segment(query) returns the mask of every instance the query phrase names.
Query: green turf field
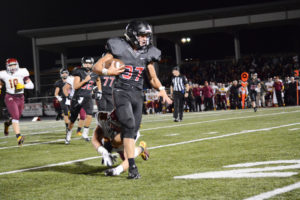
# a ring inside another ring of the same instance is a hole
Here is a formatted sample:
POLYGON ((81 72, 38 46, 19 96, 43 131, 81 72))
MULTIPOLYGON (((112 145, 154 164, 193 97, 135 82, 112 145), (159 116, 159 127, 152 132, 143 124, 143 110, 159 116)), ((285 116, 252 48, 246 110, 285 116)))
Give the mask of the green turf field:
MULTIPOLYGON (((147 141, 151 158, 147 161, 143 161, 139 156, 136 160, 142 178, 138 180, 126 180, 127 172, 117 177, 104 177, 105 167, 101 165, 101 159, 90 143, 81 140, 75 133, 76 124, 73 133, 71 145, 64 145, 64 121, 58 121, 21 122, 21 129, 26 138, 23 147, 17 147, 15 137, 10 128, 10 135, 5 138, 1 132, 0 139, 0 199, 26 199, 30 200, 43 199, 131 199, 147 200, 166 199, 252 199, 300 199, 300 107, 289 107, 285 108, 276 108, 260 109, 255 114, 252 109, 227 111, 215 111, 203 113, 184 113, 184 121, 177 123, 173 122, 171 114, 143 116, 140 140, 147 141), (265 162, 246 166, 227 166, 254 162, 265 162), (267 161, 279 161, 271 163, 267 161)), ((90 136, 96 124, 93 120, 90 136)), ((0 130, 4 130, 2 124, 0 130)))

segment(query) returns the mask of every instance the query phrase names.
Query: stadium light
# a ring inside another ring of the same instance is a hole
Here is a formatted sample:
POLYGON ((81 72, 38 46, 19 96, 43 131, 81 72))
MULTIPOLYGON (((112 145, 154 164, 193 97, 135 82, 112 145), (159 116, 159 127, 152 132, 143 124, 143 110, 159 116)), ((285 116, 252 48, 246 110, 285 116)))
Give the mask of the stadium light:
POLYGON ((189 43, 191 42, 191 38, 187 37, 183 37, 182 39, 181 37, 181 42, 182 44, 189 43))

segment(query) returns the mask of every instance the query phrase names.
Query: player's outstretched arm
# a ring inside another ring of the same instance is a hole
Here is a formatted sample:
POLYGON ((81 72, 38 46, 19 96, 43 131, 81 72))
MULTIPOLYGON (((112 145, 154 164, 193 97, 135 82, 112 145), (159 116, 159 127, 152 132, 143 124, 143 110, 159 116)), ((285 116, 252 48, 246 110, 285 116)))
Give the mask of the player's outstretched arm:
POLYGON ((125 69, 125 66, 122 66, 118 68, 115 67, 114 62, 108 67, 110 68, 106 68, 106 62, 108 62, 113 58, 112 54, 108 53, 107 53, 94 64, 93 69, 94 73, 101 75, 108 75, 112 76, 121 74, 125 69))
POLYGON ((168 96, 165 90, 157 76, 153 63, 149 63, 151 64, 148 64, 147 69, 148 67, 149 79, 151 84, 154 88, 159 90, 159 92, 158 96, 161 96, 163 98, 163 102, 167 102, 168 104, 172 104, 172 101, 168 96))

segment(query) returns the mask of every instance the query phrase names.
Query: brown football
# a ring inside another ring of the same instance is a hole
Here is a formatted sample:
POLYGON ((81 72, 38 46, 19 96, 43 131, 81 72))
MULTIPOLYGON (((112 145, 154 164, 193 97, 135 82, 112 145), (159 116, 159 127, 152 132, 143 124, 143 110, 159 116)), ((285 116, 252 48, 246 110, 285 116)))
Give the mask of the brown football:
POLYGON ((121 66, 125 65, 123 61, 119 59, 113 58, 105 62, 105 68, 107 68, 107 69, 111 67, 111 66, 117 68, 121 67, 121 66))

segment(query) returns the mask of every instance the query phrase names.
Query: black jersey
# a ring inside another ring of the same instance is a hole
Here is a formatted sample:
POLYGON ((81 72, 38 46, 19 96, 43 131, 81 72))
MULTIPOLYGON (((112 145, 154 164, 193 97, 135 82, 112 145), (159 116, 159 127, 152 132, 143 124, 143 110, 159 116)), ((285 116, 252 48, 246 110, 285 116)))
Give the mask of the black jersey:
POLYGON ((54 85, 55 89, 57 87, 60 89, 58 95, 62 97, 66 97, 65 96, 63 92, 63 88, 66 83, 67 82, 65 82, 61 79, 59 80, 57 80, 54 85))
POLYGON ((252 80, 254 79, 250 79, 248 83, 248 90, 255 90, 256 89, 258 84, 260 81, 256 79, 252 80))
POLYGON ((154 46, 150 46, 147 50, 134 51, 132 47, 123 39, 119 38, 112 38, 107 41, 106 49, 107 47, 108 52, 112 54, 116 58, 122 60, 125 64, 125 71, 119 75, 116 81, 118 83, 123 83, 127 84, 132 85, 140 89, 143 89, 143 77, 146 70, 147 65, 151 62, 160 61, 161 51, 154 46))
POLYGON ((81 86, 81 88, 75 90, 74 96, 87 97, 91 97, 92 95, 93 88, 96 84, 97 78, 100 77, 96 74, 92 72, 87 71, 85 68, 76 68, 72 73, 74 77, 77 76, 79 76, 81 81, 85 79, 87 75, 90 75, 91 77, 91 79, 86 83, 81 86))
POLYGON ((115 81, 115 76, 100 76, 101 80, 102 92, 104 94, 112 94, 112 91, 113 85, 115 81))

